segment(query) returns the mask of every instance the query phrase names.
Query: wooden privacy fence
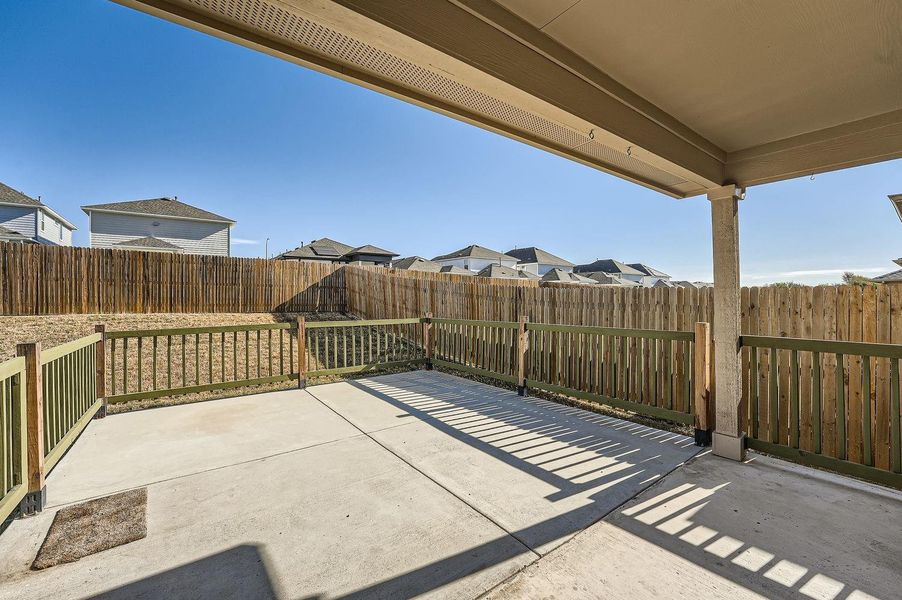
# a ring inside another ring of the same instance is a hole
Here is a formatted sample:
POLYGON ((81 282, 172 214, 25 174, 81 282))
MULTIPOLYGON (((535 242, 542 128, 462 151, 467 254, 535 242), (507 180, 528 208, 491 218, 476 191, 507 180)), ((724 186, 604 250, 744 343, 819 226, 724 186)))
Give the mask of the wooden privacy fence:
POLYGON ((177 312, 182 313, 346 311, 346 300, 343 267, 339 265, 245 258, 237 258, 119 250, 34 245, 0 242, 0 313, 7 315, 177 312))
POLYGON ((5 523, 16 514, 31 514, 42 510, 44 499, 44 479, 71 446, 93 417, 105 415, 103 366, 104 362, 103 327, 94 334, 42 351, 40 343, 19 344, 17 357, 0 364, 0 430, 2 437, 0 444, 0 464, 3 470, 2 485, 0 491, 0 523, 5 523))

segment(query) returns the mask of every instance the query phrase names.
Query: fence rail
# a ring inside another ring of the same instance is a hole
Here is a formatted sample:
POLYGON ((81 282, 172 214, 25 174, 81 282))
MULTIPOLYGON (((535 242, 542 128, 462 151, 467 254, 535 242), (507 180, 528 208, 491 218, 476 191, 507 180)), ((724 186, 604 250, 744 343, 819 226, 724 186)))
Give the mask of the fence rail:
POLYGON ((694 424, 693 381, 693 350, 695 337, 692 331, 665 331, 525 323, 530 335, 527 362, 529 373, 526 385, 549 391, 571 393, 583 398, 630 410, 638 413, 688 424, 694 424))
POLYGON ((99 414, 104 417, 103 380, 103 328, 99 325, 96 333, 43 351, 39 342, 19 344, 17 357, 0 365, 0 487, 0 531, 13 515, 38 512, 43 508, 45 476, 52 470, 91 420, 99 414))
POLYGON ((107 333, 109 364, 109 402, 114 403, 281 382, 297 378, 297 363, 295 350, 297 327, 293 322, 207 327, 176 328, 152 330, 117 331, 107 333))
POLYGON ((27 445, 26 402, 24 381, 25 375, 25 360, 22 356, 0 363, 0 438, 0 470, 0 524, 4 523, 17 508, 28 491, 27 470, 27 445))
POLYGON ((91 335, 63 344, 40 353, 42 394, 44 449, 44 468, 46 473, 50 472, 101 407, 104 401, 97 393, 97 354, 96 345, 102 343, 103 335, 96 333, 91 335))
POLYGON ((902 353, 901 345, 804 339, 745 335, 740 339, 750 365, 748 417, 748 446, 800 462, 828 468, 902 488, 902 429, 900 425, 900 396, 899 363, 902 353), (888 458, 885 463, 876 459, 879 454, 888 458), (888 405, 882 406, 881 398, 889 398, 888 405), (880 386, 887 386, 884 394, 878 394, 880 386))

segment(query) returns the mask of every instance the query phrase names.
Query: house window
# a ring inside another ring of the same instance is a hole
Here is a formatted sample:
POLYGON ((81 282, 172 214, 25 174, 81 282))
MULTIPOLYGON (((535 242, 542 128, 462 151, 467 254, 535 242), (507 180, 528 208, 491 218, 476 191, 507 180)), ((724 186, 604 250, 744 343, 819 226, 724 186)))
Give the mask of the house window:
POLYGON ((63 228, 61 225, 59 228, 59 240, 62 241, 63 239, 63 228))
POLYGON ((40 213, 40 225, 41 231, 45 231, 45 217, 44 213, 40 213))

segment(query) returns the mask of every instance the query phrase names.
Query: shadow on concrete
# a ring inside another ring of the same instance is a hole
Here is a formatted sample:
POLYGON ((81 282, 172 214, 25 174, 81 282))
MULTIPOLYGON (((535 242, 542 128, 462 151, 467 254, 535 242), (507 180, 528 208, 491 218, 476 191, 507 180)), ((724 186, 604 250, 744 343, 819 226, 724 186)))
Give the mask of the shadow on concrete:
MULTIPOLYGON (((680 471, 681 483, 648 490, 644 500, 617 512, 607 523, 695 565, 712 574, 712 582, 720 576, 751 592, 767 597, 810 597, 837 600, 881 596, 902 582, 902 573, 894 575, 894 552, 869 554, 869 545, 892 544, 893 534, 848 548, 842 540, 861 535, 861 524, 851 520, 855 507, 847 506, 845 515, 832 498, 822 503, 817 521, 835 517, 832 536, 820 529, 823 524, 803 520, 803 514, 812 510, 811 495, 841 496, 849 492, 840 480, 832 482, 812 481, 801 473, 792 473, 780 484, 774 483, 774 474, 746 464, 742 465, 708 456, 695 463, 722 469, 705 481, 690 482, 693 476, 680 471), (792 544, 793 535, 807 543, 792 544), (743 477, 752 476, 755 487, 743 477)), ((581 462, 590 465, 596 456, 624 462, 634 449, 621 438, 614 442, 606 428, 613 427, 644 440, 679 446, 693 442, 677 435, 537 399, 516 397, 513 392, 506 392, 514 402, 492 401, 471 386, 407 375, 393 377, 388 384, 378 380, 358 381, 351 384, 459 440, 558 488, 547 500, 557 501, 576 493, 598 487, 589 497, 591 503, 509 534, 533 548, 590 527, 618 507, 609 504, 619 485, 643 474, 643 464, 626 464, 621 468, 588 468, 567 476, 553 462, 572 456, 581 459, 565 463, 569 474, 581 462), (607 426, 586 430, 585 422, 607 426), (549 420, 548 411, 558 413, 549 420)), ((499 539, 358 590, 342 598, 413 598, 519 554, 499 539), (474 562, 475 556, 492 557, 490 564, 474 562)), ((562 589, 581 583, 563 574, 559 583, 562 589)), ((589 580, 600 576, 599 569, 590 569, 583 575, 589 580)), ((620 507, 637 493, 629 489, 630 495, 617 503, 620 507)), ((892 504, 902 516, 902 503, 892 504)), ((902 529, 895 539, 902 545, 902 529)), ((624 547, 625 552, 642 550, 624 547)), ((605 578, 618 575, 607 571, 605 578)))
POLYGON ((223 600, 229 598, 264 600, 275 600, 279 597, 270 578, 265 559, 256 545, 240 545, 230 549, 122 586, 92 597, 97 600, 153 599, 162 598, 170 599, 223 600))

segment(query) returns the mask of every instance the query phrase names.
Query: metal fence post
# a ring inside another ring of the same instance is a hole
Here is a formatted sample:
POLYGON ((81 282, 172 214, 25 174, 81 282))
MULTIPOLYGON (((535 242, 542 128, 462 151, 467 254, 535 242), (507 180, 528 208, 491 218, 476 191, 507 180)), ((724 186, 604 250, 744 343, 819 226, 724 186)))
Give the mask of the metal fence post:
POLYGON ((20 505, 20 513, 25 517, 41 512, 46 502, 45 473, 44 465, 45 455, 44 440, 42 368, 41 361, 41 342, 36 342, 17 344, 17 355, 25 357, 25 379, 27 434, 27 479, 28 491, 20 505))
POLYGON ((95 390, 97 399, 102 399, 103 401, 94 418, 99 419, 105 418, 107 414, 106 373, 105 365, 106 367, 105 350, 106 341, 105 324, 95 324, 95 332, 100 334, 100 340, 95 343, 95 390))
POLYGON ((304 389, 306 385, 307 364, 306 363, 306 322, 304 317, 297 317, 297 333, 298 337, 297 350, 298 378, 298 389, 304 389))
POLYGON ((526 360, 529 344, 527 325, 529 318, 525 315, 519 317, 518 330, 517 376, 518 395, 523 396, 527 396, 526 373, 526 360))
POLYGON ((433 370, 434 342, 432 316, 433 316, 432 312, 426 312, 424 323, 424 342, 426 357, 426 370, 433 370))
POLYGON ((712 436, 714 408, 713 404, 710 400, 710 349, 711 341, 709 324, 705 322, 697 322, 695 327, 694 396, 695 428, 695 443, 699 446, 710 446, 712 442, 712 436))

